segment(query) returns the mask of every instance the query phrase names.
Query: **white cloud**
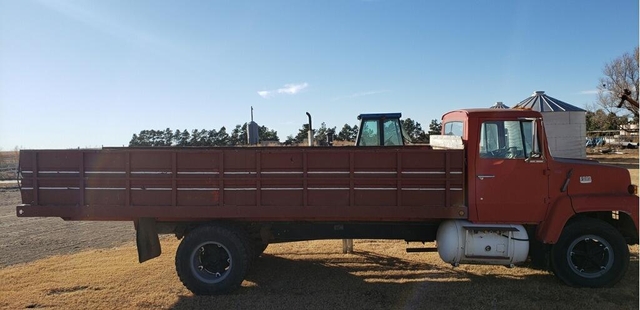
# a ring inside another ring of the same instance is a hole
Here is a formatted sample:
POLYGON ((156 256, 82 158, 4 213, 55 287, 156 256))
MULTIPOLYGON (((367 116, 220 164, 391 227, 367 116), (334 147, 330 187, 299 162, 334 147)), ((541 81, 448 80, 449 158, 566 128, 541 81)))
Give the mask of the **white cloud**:
POLYGON ((371 91, 368 91, 355 93, 350 95, 337 97, 332 99, 332 101, 335 101, 343 99, 348 99, 366 96, 372 95, 389 92, 389 90, 375 90, 371 91))
POLYGON ((304 82, 306 83, 298 84, 286 84, 284 88, 282 88, 278 89, 277 93, 290 94, 295 94, 308 87, 308 83, 304 82))
POLYGON ((599 93, 599 90, 597 89, 594 89, 590 90, 580 91, 579 94, 584 95, 594 95, 599 93))
POLYGON ((285 84, 284 87, 280 88, 276 90, 270 90, 258 91, 257 94, 264 98, 269 98, 277 94, 286 94, 293 95, 298 93, 309 86, 309 84, 305 82, 304 83, 296 84, 285 84))
POLYGON ((265 98, 269 98, 273 93, 273 91, 260 91, 256 92, 262 97, 265 98))

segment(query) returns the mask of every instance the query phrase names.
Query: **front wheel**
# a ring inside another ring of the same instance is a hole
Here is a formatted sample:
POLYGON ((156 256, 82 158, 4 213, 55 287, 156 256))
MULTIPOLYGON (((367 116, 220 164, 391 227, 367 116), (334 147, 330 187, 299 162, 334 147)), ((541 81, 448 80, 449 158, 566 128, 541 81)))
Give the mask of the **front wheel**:
POLYGON ((557 277, 569 285, 579 287, 610 287, 620 281, 628 268, 629 262, 629 250, 624 238, 616 229, 607 223, 597 219, 583 218, 568 224, 563 231, 557 243, 552 247, 551 256, 552 268, 557 277))
POLYGON ((177 273, 182 283, 192 292, 197 295, 212 295, 230 292, 240 286, 246 274, 249 260, 246 247, 240 231, 236 231, 230 227, 210 225, 198 227, 185 236, 178 248, 175 261, 177 273))

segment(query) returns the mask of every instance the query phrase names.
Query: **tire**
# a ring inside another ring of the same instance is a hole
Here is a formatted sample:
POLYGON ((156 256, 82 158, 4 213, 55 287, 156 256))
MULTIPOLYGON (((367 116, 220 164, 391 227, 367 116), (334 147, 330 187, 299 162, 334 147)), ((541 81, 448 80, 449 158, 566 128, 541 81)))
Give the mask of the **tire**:
POLYGON ((230 227, 211 225, 198 227, 187 234, 181 242, 177 250, 175 262, 177 274, 184 286, 196 295, 214 295, 228 293, 238 288, 244 279, 249 265, 249 258, 245 244, 242 240, 242 231, 238 231, 230 227))
POLYGON ((564 229, 557 243, 551 249, 551 266, 556 276, 570 286, 595 288, 612 286, 621 280, 628 268, 629 262, 629 249, 623 236, 614 227, 603 221, 590 218, 583 218, 569 223, 564 229))

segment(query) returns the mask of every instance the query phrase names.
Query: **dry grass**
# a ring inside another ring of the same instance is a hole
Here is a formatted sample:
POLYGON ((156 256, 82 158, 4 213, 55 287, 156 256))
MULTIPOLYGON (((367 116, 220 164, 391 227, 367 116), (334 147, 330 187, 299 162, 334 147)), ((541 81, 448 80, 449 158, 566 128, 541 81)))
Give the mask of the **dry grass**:
POLYGON ((18 151, 0 151, 0 180, 16 180, 16 174, 15 172, 17 168, 18 164, 18 151))
POLYGON ((619 309, 638 309, 638 246, 632 247, 632 263, 626 277, 613 289, 580 289, 567 287, 549 273, 521 267, 484 266, 464 265, 456 269, 442 262, 436 254, 404 254, 405 244, 399 241, 360 240, 355 242, 356 254, 341 254, 341 241, 316 241, 271 245, 253 267, 240 289, 236 293, 224 296, 204 297, 194 296, 181 285, 173 268, 173 258, 178 242, 172 239, 163 239, 164 255, 143 264, 138 264, 134 245, 104 250, 94 250, 71 255, 52 257, 29 264, 0 269, 0 308, 112 309, 117 308, 189 309, 197 308, 268 309, 292 308, 323 309, 339 308, 344 309, 422 309, 426 308, 445 309, 473 308, 477 309, 546 308, 580 309, 584 308, 619 309))
MULTIPOLYGON (((511 269, 499 266, 485 266, 465 265, 455 268, 442 262, 436 253, 420 254, 407 254, 402 241, 355 240, 355 254, 341 254, 341 241, 317 241, 270 245, 264 256, 257 261, 243 283, 242 288, 230 295, 209 297, 194 296, 184 288, 175 274, 173 257, 179 241, 162 238, 163 256, 139 265, 134 244, 106 250, 94 250, 43 259, 30 263, 0 269, 0 309, 43 308, 66 309, 128 309, 132 308, 175 309, 217 308, 224 309, 421 309, 585 309, 638 309, 639 293, 638 245, 630 247, 632 255, 630 268, 622 281, 613 288, 603 289, 581 289, 568 287, 547 272, 521 267, 511 269)), ((638 184, 637 153, 617 159, 610 156, 597 160, 618 162, 628 166, 634 184, 638 184)))

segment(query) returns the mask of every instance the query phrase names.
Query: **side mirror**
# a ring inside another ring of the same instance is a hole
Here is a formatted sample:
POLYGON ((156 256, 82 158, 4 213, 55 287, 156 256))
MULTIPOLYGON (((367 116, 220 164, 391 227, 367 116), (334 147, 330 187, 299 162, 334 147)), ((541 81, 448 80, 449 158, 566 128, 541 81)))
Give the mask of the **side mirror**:
POLYGON ((533 120, 531 126, 532 126, 531 135, 531 147, 532 149, 529 156, 529 159, 538 159, 542 157, 542 154, 540 150, 538 137, 537 128, 538 121, 537 120, 533 120))

